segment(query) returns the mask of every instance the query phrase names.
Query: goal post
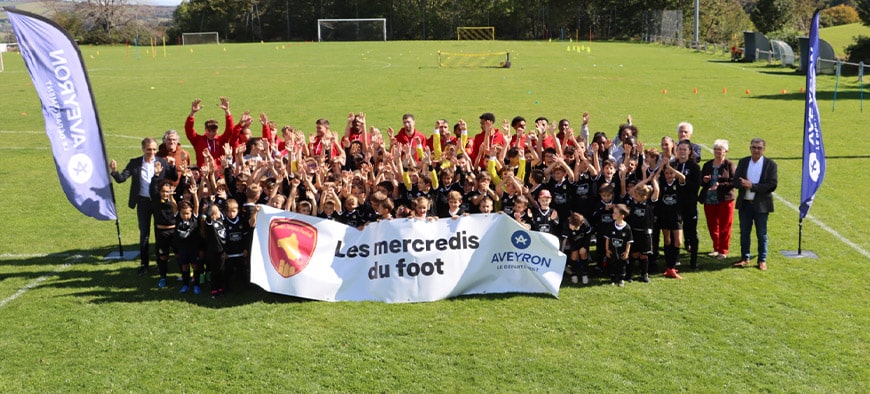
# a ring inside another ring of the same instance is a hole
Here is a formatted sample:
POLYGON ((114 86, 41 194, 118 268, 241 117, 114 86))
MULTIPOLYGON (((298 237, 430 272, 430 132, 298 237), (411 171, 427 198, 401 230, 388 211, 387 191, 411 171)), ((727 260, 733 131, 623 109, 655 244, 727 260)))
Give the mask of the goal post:
POLYGON ((438 66, 442 68, 452 67, 473 68, 511 68, 510 52, 467 53, 461 53, 438 51, 437 56, 438 66))
POLYGON ((317 36, 319 42, 328 41, 387 41, 387 35, 386 18, 359 18, 355 19, 317 19, 317 36))
POLYGON ((495 28, 491 26, 487 26, 483 27, 457 27, 457 40, 495 40, 495 28))
POLYGON ((220 44, 218 32, 194 32, 190 33, 182 33, 182 45, 209 44, 220 44))

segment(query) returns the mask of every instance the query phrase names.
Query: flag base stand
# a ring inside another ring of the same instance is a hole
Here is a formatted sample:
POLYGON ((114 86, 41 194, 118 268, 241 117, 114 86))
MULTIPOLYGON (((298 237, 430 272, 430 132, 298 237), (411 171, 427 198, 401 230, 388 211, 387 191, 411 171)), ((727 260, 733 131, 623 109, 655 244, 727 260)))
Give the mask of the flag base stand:
POLYGON ((782 251, 781 253, 784 257, 791 258, 806 258, 817 259, 818 257, 814 252, 805 250, 803 251, 782 251))
POLYGON ((139 251, 127 251, 122 254, 118 251, 113 251, 104 256, 102 260, 113 260, 124 261, 135 260, 140 255, 139 251))

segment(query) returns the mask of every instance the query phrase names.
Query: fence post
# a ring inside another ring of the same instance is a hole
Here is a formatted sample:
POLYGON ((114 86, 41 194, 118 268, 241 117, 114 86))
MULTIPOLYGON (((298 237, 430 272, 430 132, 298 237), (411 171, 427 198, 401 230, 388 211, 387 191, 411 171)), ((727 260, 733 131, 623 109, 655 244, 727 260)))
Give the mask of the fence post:
POLYGON ((838 92, 838 88, 841 72, 842 61, 839 59, 837 59, 836 76, 835 88, 834 90, 832 106, 832 113, 835 109, 836 101, 838 92))
POLYGON ((859 77, 860 101, 860 108, 861 112, 863 112, 863 108, 864 86, 863 82, 864 68, 864 64, 862 60, 860 63, 859 61, 859 77))

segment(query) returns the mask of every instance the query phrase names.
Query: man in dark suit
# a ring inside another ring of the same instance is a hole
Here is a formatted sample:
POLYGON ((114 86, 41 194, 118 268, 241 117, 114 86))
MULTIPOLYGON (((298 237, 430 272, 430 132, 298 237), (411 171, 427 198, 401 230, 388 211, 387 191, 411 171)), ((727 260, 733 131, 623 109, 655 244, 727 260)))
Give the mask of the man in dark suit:
POLYGON ((735 185, 738 189, 738 196, 736 202, 736 207, 739 212, 740 228, 741 260, 733 265, 736 267, 744 267, 750 264, 751 232, 754 223, 758 245, 758 254, 757 267, 764 272, 767 268, 768 241, 767 226, 769 213, 774 211, 772 192, 777 188, 777 166, 774 161, 763 156, 767 144, 760 138, 754 138, 750 143, 751 155, 740 159, 735 172, 736 180, 735 185))
POLYGON ((123 171, 119 173, 116 161, 112 160, 109 164, 112 177, 119 183, 125 182, 128 178, 132 178, 128 206, 137 209, 137 216, 140 235, 140 253, 141 265, 138 272, 141 276, 146 274, 149 263, 149 241, 151 224, 152 210, 150 187, 152 183, 159 185, 164 179, 177 180, 177 174, 175 166, 169 164, 165 159, 155 156, 158 150, 157 141, 153 138, 147 137, 142 142, 143 156, 131 159, 123 171), (161 165, 155 166, 156 162, 161 165))

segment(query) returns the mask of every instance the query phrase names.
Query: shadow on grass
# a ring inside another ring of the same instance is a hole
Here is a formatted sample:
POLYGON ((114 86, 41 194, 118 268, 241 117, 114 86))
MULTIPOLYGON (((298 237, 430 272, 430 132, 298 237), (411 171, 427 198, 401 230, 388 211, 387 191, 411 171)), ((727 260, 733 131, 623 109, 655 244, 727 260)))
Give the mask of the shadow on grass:
MULTIPOLYGON (((69 290, 76 296, 83 297, 95 304, 120 302, 125 303, 173 301, 181 301, 208 308, 224 308, 256 303, 274 304, 304 302, 309 300, 266 292, 255 285, 236 281, 232 283, 225 295, 214 298, 209 294, 211 289, 209 283, 202 286, 203 293, 195 296, 192 291, 182 294, 178 292, 181 287, 179 267, 174 262, 174 257, 170 257, 169 272, 167 276, 168 286, 162 290, 157 288, 159 277, 156 272, 155 264, 152 260, 148 275, 138 275, 139 261, 121 260, 106 260, 102 258, 110 252, 117 250, 117 246, 90 250, 72 250, 46 255, 15 257, 2 260, 3 265, 17 267, 16 272, 8 273, 0 273, 0 282, 12 278, 20 278, 30 283, 41 278, 52 279, 41 283, 39 287, 52 287, 69 290)), ((139 245, 125 245, 124 251, 136 250, 139 245)))
MULTIPOLYGON (((684 279, 689 279, 693 275, 699 273, 733 269, 732 264, 736 263, 740 259, 737 257, 731 257, 721 260, 708 256, 704 253, 698 256, 698 269, 692 269, 688 263, 689 259, 688 254, 682 254, 680 257, 681 264, 676 268, 684 279)), ((573 287, 578 288, 598 286, 611 286, 611 281, 607 270, 590 266, 589 271, 589 284, 576 283, 572 283, 568 275, 563 276, 561 287, 573 287)), ((663 256, 660 256, 657 263, 649 265, 649 277, 651 281, 666 279, 663 275, 665 269, 663 256)), ((631 271, 633 283, 644 285, 640 280, 640 268, 635 265, 631 271)))
MULTIPOLYGON (((754 99, 767 100, 804 101, 805 101, 805 93, 795 92, 780 94, 756 95, 752 95, 748 98, 754 99)), ((854 90, 849 88, 845 88, 837 92, 836 93, 836 100, 862 100, 861 94, 860 90, 854 90)), ((826 101, 835 99, 834 98, 835 91, 817 91, 816 96, 817 100, 822 100, 826 101)), ((866 99, 870 100, 870 93, 864 95, 866 99)))
MULTIPOLYGON (((209 283, 202 286, 203 294, 195 295, 190 291, 181 295, 180 271, 172 256, 169 267, 168 286, 163 289, 156 288, 159 279, 153 260, 148 275, 138 275, 139 260, 104 260, 104 256, 117 250, 115 245, 94 250, 72 250, 46 255, 15 257, 2 260, 3 265, 16 267, 12 273, 0 273, 0 282, 13 278, 18 278, 30 283, 44 277, 50 279, 37 286, 64 289, 95 304, 112 303, 132 303, 178 301, 208 308, 228 308, 257 303, 276 304, 310 302, 306 299, 267 292, 255 285, 238 281, 234 282, 223 296, 211 298, 209 283)), ((691 270, 686 262, 680 266, 681 275, 688 279, 696 272, 732 269, 731 265, 739 259, 735 257, 721 260, 699 255, 699 270, 691 270)), ((569 276, 563 277, 561 288, 577 287, 610 286, 610 279, 606 272, 589 267, 589 284, 572 283, 569 276)), ((466 295, 450 299, 456 301, 468 299, 502 299, 518 297, 553 298, 548 294, 512 293, 466 295)), ((661 259, 658 267, 650 267, 650 279, 661 280, 663 270, 661 259)), ((124 251, 135 250, 139 245, 125 245, 124 251)), ((633 271, 635 280, 639 275, 639 268, 633 271)), ((682 260, 687 261, 689 256, 683 255, 682 260)))

